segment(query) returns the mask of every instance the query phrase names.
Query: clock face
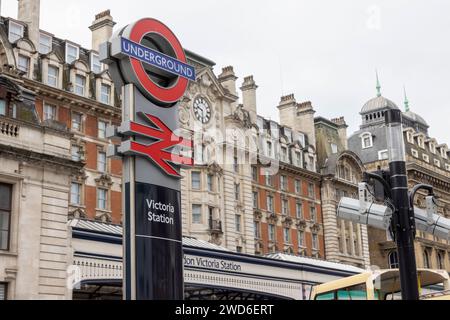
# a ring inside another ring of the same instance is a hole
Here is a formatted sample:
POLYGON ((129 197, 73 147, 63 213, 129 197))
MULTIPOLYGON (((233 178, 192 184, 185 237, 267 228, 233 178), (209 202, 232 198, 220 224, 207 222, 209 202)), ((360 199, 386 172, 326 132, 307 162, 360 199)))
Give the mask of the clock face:
POLYGON ((200 97, 194 101, 194 112, 197 119, 198 120, 204 124, 208 124, 211 119, 211 108, 208 102, 204 98, 200 97))

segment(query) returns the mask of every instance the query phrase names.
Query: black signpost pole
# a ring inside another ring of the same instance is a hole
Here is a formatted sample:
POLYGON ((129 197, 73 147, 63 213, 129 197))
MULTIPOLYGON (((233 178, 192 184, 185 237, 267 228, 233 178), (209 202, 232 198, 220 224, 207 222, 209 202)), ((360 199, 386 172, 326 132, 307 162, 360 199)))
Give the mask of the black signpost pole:
POLYGON ((419 300, 419 290, 417 269, 414 245, 415 231, 415 218, 413 212, 410 208, 408 189, 408 180, 406 168, 406 160, 405 149, 402 126, 402 116, 400 110, 388 110, 385 117, 388 135, 387 135, 389 150, 389 160, 392 199, 396 209, 393 216, 397 246, 398 247, 399 265, 403 300, 419 300))

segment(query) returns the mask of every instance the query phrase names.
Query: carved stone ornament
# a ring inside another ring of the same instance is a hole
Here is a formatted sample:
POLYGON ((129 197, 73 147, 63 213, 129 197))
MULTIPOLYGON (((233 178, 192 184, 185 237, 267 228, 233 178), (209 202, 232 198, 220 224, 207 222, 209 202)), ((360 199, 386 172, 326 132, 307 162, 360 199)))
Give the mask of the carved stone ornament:
POLYGON ((107 187, 111 187, 113 184, 113 182, 111 176, 107 174, 102 174, 99 178, 95 179, 96 184, 99 186, 107 187))

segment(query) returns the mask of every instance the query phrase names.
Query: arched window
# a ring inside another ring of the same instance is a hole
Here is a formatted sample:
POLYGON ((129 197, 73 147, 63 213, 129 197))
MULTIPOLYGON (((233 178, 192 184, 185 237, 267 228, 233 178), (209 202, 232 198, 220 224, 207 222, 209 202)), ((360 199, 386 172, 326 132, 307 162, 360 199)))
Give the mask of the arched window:
POLYGON ((399 267, 399 260, 397 251, 393 251, 389 254, 388 258, 389 266, 390 269, 398 269, 399 267))
POLYGON ((424 268, 426 269, 430 269, 431 267, 430 261, 430 257, 427 249, 425 249, 423 253, 423 258, 424 268))

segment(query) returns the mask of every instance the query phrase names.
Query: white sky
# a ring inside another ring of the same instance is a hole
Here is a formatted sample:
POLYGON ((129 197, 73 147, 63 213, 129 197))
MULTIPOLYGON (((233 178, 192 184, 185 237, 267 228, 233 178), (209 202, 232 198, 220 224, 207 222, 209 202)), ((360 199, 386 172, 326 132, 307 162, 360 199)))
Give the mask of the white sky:
MULTIPOLYGON (((448 40, 450 4, 449 0, 338 0, 244 0, 189 0, 156 1, 146 0, 81 0, 75 1, 41 0, 41 29, 54 33, 58 37, 70 39, 88 48, 92 45, 89 27, 96 13, 110 8, 118 28, 143 17, 154 17, 164 22, 176 33, 184 47, 216 62, 215 73, 219 74, 223 66, 233 65, 241 86, 244 76, 253 74, 258 85, 258 112, 266 117, 278 120, 277 106, 282 94, 295 93, 298 101, 312 101, 318 115, 330 118, 344 115, 350 127, 349 134, 357 130, 360 120, 359 112, 365 102, 376 95, 375 86, 375 68, 379 72, 383 95, 397 103, 403 109, 403 86, 406 86, 412 110, 424 117, 431 126, 430 133, 440 143, 450 143, 448 124, 450 117, 448 109, 450 102, 450 44, 448 40)), ((2 16, 17 17, 17 0, 2 0, 2 16)))

